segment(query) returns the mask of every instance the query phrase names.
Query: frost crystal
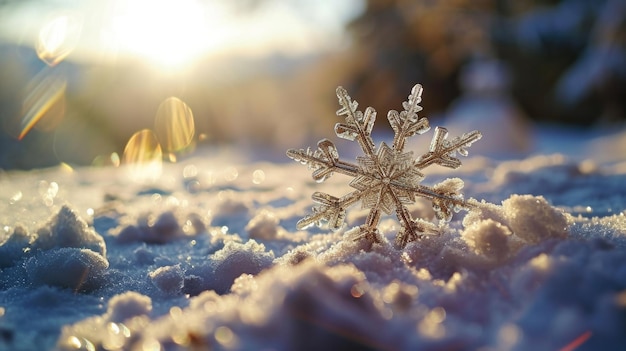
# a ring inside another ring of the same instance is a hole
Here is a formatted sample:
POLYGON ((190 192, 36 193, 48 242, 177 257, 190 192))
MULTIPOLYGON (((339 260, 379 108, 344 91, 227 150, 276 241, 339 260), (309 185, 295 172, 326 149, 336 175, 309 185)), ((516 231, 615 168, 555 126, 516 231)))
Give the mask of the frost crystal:
POLYGON ((366 222, 355 230, 355 240, 365 239, 371 242, 380 242, 381 238, 377 227, 383 212, 390 215, 394 209, 402 227, 395 239, 397 247, 402 247, 426 234, 438 234, 437 226, 433 223, 413 218, 406 206, 414 203, 417 196, 431 201, 437 217, 441 221, 449 222, 454 212, 470 207, 460 192, 464 184, 459 178, 447 179, 432 187, 420 184, 424 176, 420 171, 433 164, 455 169, 461 165, 461 161, 455 157, 457 152, 463 156, 467 156, 467 148, 482 137, 480 131, 473 131, 449 140, 447 129, 436 127, 428 152, 415 159, 412 151, 404 152, 406 139, 417 134, 423 134, 431 128, 426 117, 419 117, 422 88, 418 83, 413 88, 401 112, 390 110, 387 117, 395 133, 392 147, 383 142, 376 149, 371 134, 377 112, 369 106, 364 112, 357 110, 358 103, 352 100, 345 89, 338 87, 336 91, 341 108, 336 115, 345 117, 345 123, 336 123, 335 132, 338 137, 359 143, 364 155, 357 157, 357 164, 342 161, 333 142, 327 139, 319 140, 317 150, 291 149, 287 151, 287 156, 309 167, 313 172, 311 177, 318 182, 323 182, 335 172, 354 177, 350 184, 355 190, 339 198, 322 192, 316 192, 311 196, 317 206, 313 207, 313 213, 300 220, 297 224, 299 230, 314 224, 327 224, 333 230, 339 229, 344 223, 347 208, 360 201, 363 208, 370 209, 366 222))

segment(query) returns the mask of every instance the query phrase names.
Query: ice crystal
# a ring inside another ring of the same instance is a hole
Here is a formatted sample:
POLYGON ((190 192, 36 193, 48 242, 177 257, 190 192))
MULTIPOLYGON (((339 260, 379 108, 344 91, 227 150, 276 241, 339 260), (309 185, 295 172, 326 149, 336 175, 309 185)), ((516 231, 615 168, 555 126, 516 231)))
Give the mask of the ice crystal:
POLYGON ((464 184, 460 178, 447 179, 431 187, 420 184, 424 177, 421 171, 433 164, 455 169, 462 165, 456 154, 467 156, 467 148, 481 137, 480 131, 473 131, 449 140, 447 129, 440 127, 436 128, 428 151, 415 159, 412 151, 404 152, 406 139, 417 134, 423 134, 431 128, 426 117, 419 117, 422 88, 418 83, 413 88, 406 102, 402 103, 403 111, 390 110, 387 117, 394 132, 392 147, 383 142, 376 148, 371 135, 377 112, 369 106, 364 112, 357 110, 358 103, 352 99, 344 88, 338 87, 336 91, 341 108, 335 114, 345 117, 345 123, 337 123, 335 127, 336 135, 341 138, 358 142, 365 155, 357 157, 357 164, 340 160, 337 149, 333 142, 327 139, 319 140, 316 149, 289 149, 286 156, 310 167, 314 181, 323 182, 336 172, 344 174, 353 178, 349 185, 355 190, 341 197, 337 197, 321 192, 315 192, 311 197, 316 204, 312 213, 296 223, 299 230, 314 224, 320 225, 327 224, 333 230, 339 229, 344 223, 347 208, 360 201, 363 208, 370 211, 364 224, 355 229, 355 240, 365 239, 373 243, 382 241, 377 227, 383 213, 390 214, 394 210, 402 227, 395 237, 397 247, 403 247, 409 242, 419 239, 422 235, 439 233, 435 223, 413 218, 406 206, 415 203, 417 196, 430 200, 437 217, 441 223, 449 222, 453 213, 470 206, 460 192, 464 184))

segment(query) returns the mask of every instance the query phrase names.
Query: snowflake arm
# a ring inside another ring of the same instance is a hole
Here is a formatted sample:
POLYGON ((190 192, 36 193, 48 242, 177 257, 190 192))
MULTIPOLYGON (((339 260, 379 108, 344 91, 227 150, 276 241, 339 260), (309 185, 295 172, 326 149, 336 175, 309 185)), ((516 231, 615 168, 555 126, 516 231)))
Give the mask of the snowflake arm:
POLYGON ((309 169, 313 170, 312 177, 318 182, 322 182, 331 176, 335 172, 342 173, 353 177, 357 175, 359 171, 357 166, 340 160, 338 152, 334 143, 327 139, 323 139, 318 142, 318 149, 313 151, 309 148, 305 149, 291 149, 287 151, 287 156, 298 162, 308 165, 309 169))
POLYGON ((314 207, 313 208, 313 214, 308 215, 299 221, 295 224, 300 231, 314 224, 320 225, 327 222, 328 227, 334 230, 336 230, 342 227, 346 216, 346 209, 359 200, 360 192, 358 191, 354 191, 340 198, 321 192, 315 192, 312 196, 312 200, 319 205, 314 207))
POLYGON ((425 117, 421 118, 416 114, 422 110, 422 108, 419 104, 421 101, 421 95, 423 90, 421 85, 417 84, 413 88, 409 96, 407 101, 403 102, 404 111, 400 112, 393 110, 389 111, 388 116, 388 120, 394 132, 394 136, 393 149, 399 151, 403 150, 406 139, 416 134, 422 134, 429 130, 430 128, 428 121, 425 117))
POLYGON ((471 146, 476 141, 482 138, 482 134, 478 131, 473 131, 462 135, 451 140, 447 140, 448 132, 446 128, 440 127, 436 127, 430 146, 429 151, 416 160, 416 168, 423 169, 434 163, 438 164, 442 166, 454 169, 460 167, 461 161, 455 157, 457 152, 463 156, 468 156, 467 148, 471 146))
POLYGON ((397 216, 400 220, 401 225, 401 229, 395 237, 395 243, 397 247, 405 247, 409 242, 416 241, 424 235, 432 235, 440 233, 438 229, 434 224, 418 219, 414 220, 406 207, 403 206, 397 210, 397 216))
POLYGON ((346 90, 342 87, 338 87, 336 91, 339 103, 343 107, 336 112, 337 116, 345 116, 346 123, 337 123, 335 126, 335 132, 338 137, 352 141, 357 140, 365 154, 371 157, 375 152, 375 148, 374 143, 371 137, 371 132, 373 128, 376 116, 376 112, 373 108, 369 107, 363 112, 357 110, 358 102, 351 99, 346 90))

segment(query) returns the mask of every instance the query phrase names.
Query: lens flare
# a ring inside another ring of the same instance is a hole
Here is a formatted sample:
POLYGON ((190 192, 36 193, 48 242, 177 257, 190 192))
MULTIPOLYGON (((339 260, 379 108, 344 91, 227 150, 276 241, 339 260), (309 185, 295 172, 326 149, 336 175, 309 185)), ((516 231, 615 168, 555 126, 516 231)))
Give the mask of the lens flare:
POLYGON ((160 146, 154 133, 148 129, 144 129, 134 134, 129 140, 124 151, 122 161, 127 167, 130 177, 134 180, 142 182, 149 181, 155 181, 160 177, 162 170, 162 151, 160 146))
POLYGON ((187 104, 178 98, 174 97, 169 97, 161 103, 158 109, 155 120, 155 131, 159 141, 160 141, 164 151, 172 153, 181 151, 190 146, 195 132, 195 128, 193 114, 187 104))
POLYGON ((19 140, 23 139, 36 124, 39 129, 46 131, 50 131, 56 128, 62 120, 65 114, 65 93, 67 84, 65 78, 59 74, 46 68, 37 75, 29 84, 27 88, 28 93, 23 102, 22 110, 23 116, 20 122, 20 131, 18 137, 19 140))
POLYGON ((35 47, 38 57, 43 61, 50 66, 55 66, 69 55, 75 48, 79 40, 82 28, 83 21, 81 15, 70 13, 66 13, 55 17, 43 25, 39 33, 35 47))

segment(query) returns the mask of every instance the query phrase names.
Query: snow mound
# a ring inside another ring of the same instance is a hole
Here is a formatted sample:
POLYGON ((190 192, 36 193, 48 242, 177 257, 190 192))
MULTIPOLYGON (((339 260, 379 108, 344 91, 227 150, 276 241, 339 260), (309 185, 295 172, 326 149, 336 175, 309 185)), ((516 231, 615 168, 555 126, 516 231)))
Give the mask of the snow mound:
POLYGON ((25 254, 29 249, 31 237, 29 235, 26 228, 18 224, 14 229, 12 233, 8 236, 7 240, 0 244, 0 268, 4 268, 14 266, 18 261, 22 259, 25 254))
POLYGON ((184 274, 179 266, 164 266, 166 267, 161 267, 149 273, 149 277, 152 282, 158 289, 166 294, 171 295, 176 295, 180 293, 184 285, 184 274))
POLYGON ((60 248, 41 252, 30 258, 25 263, 25 267, 29 278, 32 284, 37 285, 47 285, 70 289, 83 292, 94 290, 102 285, 104 281, 104 276, 109 264, 107 260, 99 254, 88 249, 64 248, 60 248))
POLYGON ((108 304, 108 310, 104 315, 92 317, 75 324, 63 327, 57 346, 61 350, 93 350, 97 349, 112 350, 123 349, 132 339, 131 329, 139 328, 149 320, 147 316, 152 310, 152 302, 150 298, 135 292, 127 292, 111 298, 108 304))
MULTIPOLYGON (((408 259, 392 266, 403 267, 403 273, 397 269, 390 270, 396 278, 386 282, 372 280, 369 273, 350 263, 340 263, 330 266, 312 259, 306 259, 295 265, 275 265, 255 276, 245 274, 236 278, 229 294, 220 295, 213 291, 206 291, 190 299, 186 308, 173 307, 164 315, 142 323, 124 323, 130 336, 118 348, 135 349, 150 345, 163 349, 268 349, 291 350, 346 349, 374 350, 379 349, 407 350, 422 349, 435 350, 452 348, 513 350, 528 349, 538 345, 542 349, 559 349, 591 329, 595 335, 584 344, 591 349, 609 349, 626 341, 622 332, 626 324, 623 317, 626 310, 623 294, 626 284, 626 272, 616 263, 626 261, 626 253, 601 245, 558 238, 523 247, 513 260, 485 271, 466 266, 465 271, 452 274, 448 279, 434 279, 428 271, 408 259), (504 299, 514 299, 516 304, 503 303, 504 299), (577 286, 574 291, 563 286, 577 286)), ((73 325, 71 334, 65 329, 61 339, 61 350, 72 349, 62 344, 69 335, 91 342, 96 349, 105 343, 101 335, 93 335, 93 322, 89 319, 73 325)), ((382 255, 374 250, 361 253, 361 261, 373 264, 380 261, 382 255)), ((378 250, 397 250, 390 245, 373 247, 378 250)))
POLYGON ((273 264, 274 256, 273 252, 265 250, 265 246, 251 239, 244 244, 232 241, 226 242, 223 248, 211 255, 210 259, 212 271, 209 278, 207 282, 207 288, 214 290, 219 294, 223 294, 228 292, 235 279, 243 274, 257 274, 269 267, 273 264))
POLYGON ((278 218, 275 214, 271 212, 266 210, 262 210, 251 219, 246 226, 245 229, 248 234, 250 238, 256 239, 267 240, 277 239, 282 228, 280 228, 279 223, 280 222, 278 218))
POLYGON ((137 224, 130 224, 125 226, 115 234, 116 240, 119 243, 126 244, 136 242, 143 242, 151 244, 163 244, 192 235, 196 235, 205 231, 206 227, 196 214, 189 214, 186 220, 179 220, 177 215, 172 211, 165 211, 154 220, 150 214, 143 215, 137 220, 137 224), (184 222, 185 226, 181 226, 180 222, 184 222))
POLYGON ((11 280, 27 282, 35 286, 47 285, 70 289, 79 292, 89 292, 102 286, 105 282, 105 275, 109 265, 106 255, 106 247, 103 237, 87 226, 86 222, 67 206, 63 206, 55 216, 33 234, 29 234, 23 226, 17 225, 9 236, 0 246, 0 268, 7 268, 6 274, 0 280, 4 284, 10 284, 11 280), (26 275, 26 281, 22 279, 26 275))
MULTIPOLYGON (((58 176, 57 170, 43 171, 28 179, 21 173, 2 178, 0 197, 11 198, 14 188, 23 190, 23 198, 0 204, 5 220, 0 228, 0 350, 182 350, 215 349, 254 350, 365 349, 418 350, 561 350, 579 344, 578 350, 616 350, 626 343, 626 221, 623 165, 593 167, 548 156, 498 166, 496 162, 467 159, 464 169, 465 195, 481 200, 469 200, 471 211, 453 215, 448 226, 436 227, 434 235, 424 235, 401 248, 392 241, 401 227, 392 214, 379 220, 380 242, 356 241, 343 229, 333 232, 317 229, 297 230, 296 221, 310 204, 311 183, 305 170, 278 164, 262 165, 269 181, 260 186, 248 177, 262 166, 251 164, 236 168, 241 176, 234 181, 220 176, 200 190, 188 191, 184 186, 184 163, 166 165, 163 183, 172 190, 157 196, 132 190, 143 187, 112 176, 116 169, 75 170, 73 177, 61 185, 63 200, 72 205, 59 211, 39 230, 15 223, 22 213, 47 214, 50 208, 31 185, 58 176), (76 213, 93 214, 93 230, 76 213), (496 168, 502 175, 499 182, 491 176, 496 168)), ((189 159, 208 177, 224 164, 203 158, 189 159)), ((428 221, 436 215, 429 200, 410 214, 428 221)), ((343 182, 327 182, 329 193, 343 193, 350 187, 343 182)), ((368 209, 352 212, 351 228, 364 222, 368 209)), ((448 174, 433 174, 435 185, 448 174)))
MULTIPOLYGON (((191 349, 195 347, 214 349, 261 349, 308 350, 323 349, 329 345, 338 349, 374 349, 380 339, 391 339, 392 332, 380 331, 380 325, 385 322, 379 305, 384 303, 380 296, 371 295, 364 275, 351 265, 328 267, 311 261, 293 267, 278 266, 255 277, 245 275, 235 281, 232 294, 221 296, 210 290, 190 300, 189 307, 182 309, 171 309, 170 313, 150 324, 144 326, 126 323, 133 338, 126 338, 120 348, 133 349, 151 343, 170 349, 191 349)), ((72 349, 65 341, 72 337, 87 341, 98 349, 107 340, 94 333, 94 318, 65 329, 58 345, 63 351, 72 349)), ((95 320, 106 321, 106 315, 95 320)))
POLYGON ((72 210, 67 206, 63 206, 56 216, 52 217, 49 222, 37 231, 37 235, 32 244, 33 249, 38 250, 48 250, 54 248, 61 248, 65 247, 82 248, 88 249, 101 255, 106 258, 106 246, 103 238, 91 228, 87 226, 86 222, 78 216, 76 212, 72 210))
POLYGON ((108 321, 119 323, 123 322, 133 317, 150 314, 152 307, 152 303, 150 298, 135 292, 130 291, 122 294, 117 295, 111 298, 108 304, 107 312, 104 318, 108 321))
POLYGON ((522 195, 514 195, 503 201, 501 206, 488 203, 484 201, 480 202, 473 200, 474 207, 466 216, 463 221, 464 230, 461 235, 466 244, 476 253, 500 261, 517 252, 523 245, 534 244, 550 239, 567 237, 569 224, 566 215, 560 210, 551 206, 542 196, 522 195))
POLYGON ((225 226, 235 231, 239 231, 243 229, 243 225, 249 220, 252 206, 249 202, 239 197, 232 191, 225 191, 221 194, 219 203, 217 204, 212 213, 212 217, 211 224, 218 227, 225 226))

